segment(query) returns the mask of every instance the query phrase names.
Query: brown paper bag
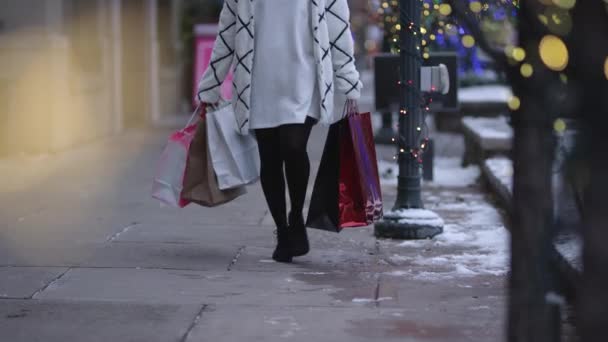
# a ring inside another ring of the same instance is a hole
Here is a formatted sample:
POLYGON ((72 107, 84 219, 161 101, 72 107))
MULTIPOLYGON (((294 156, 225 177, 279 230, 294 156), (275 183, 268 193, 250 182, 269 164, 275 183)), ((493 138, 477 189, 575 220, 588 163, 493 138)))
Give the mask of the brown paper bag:
POLYGON ((213 168, 209 150, 206 125, 207 125, 206 119, 201 119, 198 124, 189 152, 184 181, 184 189, 182 195, 184 198, 205 207, 211 207, 220 205, 229 202, 246 193, 246 187, 224 190, 220 190, 218 184, 213 168))

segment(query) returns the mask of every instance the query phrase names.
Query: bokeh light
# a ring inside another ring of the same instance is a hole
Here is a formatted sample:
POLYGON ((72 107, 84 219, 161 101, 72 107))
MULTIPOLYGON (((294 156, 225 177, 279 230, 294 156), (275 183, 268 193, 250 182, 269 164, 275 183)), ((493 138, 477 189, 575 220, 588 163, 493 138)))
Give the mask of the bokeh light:
POLYGON ((470 10, 475 13, 478 13, 482 11, 482 4, 478 1, 474 1, 469 4, 469 6, 470 10))
POLYGON ((439 7, 439 11, 441 15, 447 16, 451 14, 452 13, 452 9, 450 5, 448 4, 441 4, 439 7))
POLYGON ((526 56, 526 53, 524 49, 520 47, 517 47, 512 50, 512 56, 516 61, 520 62, 524 60, 526 56))
POLYGON ((462 37, 462 43, 466 48, 470 48, 474 46, 475 44, 475 39, 470 35, 466 35, 462 37))
POLYGON ((562 119, 556 119, 554 122, 554 123, 553 127, 556 132, 561 133, 565 131, 567 127, 566 122, 562 119))
POLYGON ((569 55, 568 50, 565 44, 559 37, 552 35, 545 35, 542 39, 539 45, 539 51, 541 59, 543 62, 549 69, 557 71, 561 71, 565 69, 568 63, 569 59, 569 55))
POLYGON ((576 4, 576 0, 553 0, 553 3, 557 6, 563 9, 572 9, 576 4))
POLYGON ((513 111, 515 111, 519 109, 521 105, 521 102, 518 96, 513 96, 509 99, 508 103, 508 107, 513 111))
POLYGON ((606 57, 604 64, 604 73, 606 78, 608 79, 608 57, 606 57))
POLYGON ((533 67, 529 63, 525 63, 521 65, 520 69, 521 75, 527 78, 531 77, 533 73, 533 67))

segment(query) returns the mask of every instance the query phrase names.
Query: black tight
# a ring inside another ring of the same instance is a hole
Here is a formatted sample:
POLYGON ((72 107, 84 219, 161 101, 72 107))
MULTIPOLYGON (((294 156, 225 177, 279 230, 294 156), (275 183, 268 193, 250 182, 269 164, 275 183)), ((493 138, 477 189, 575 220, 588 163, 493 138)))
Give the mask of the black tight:
POLYGON ((261 185, 271 213, 277 227, 287 227, 287 217, 285 191, 285 177, 286 175, 291 203, 291 215, 301 215, 303 209, 310 171, 310 164, 307 152, 307 143, 313 126, 317 121, 307 116, 306 122, 302 124, 288 124, 273 128, 254 130, 257 138, 261 164, 261 185), (282 167, 285 166, 285 173, 282 167))

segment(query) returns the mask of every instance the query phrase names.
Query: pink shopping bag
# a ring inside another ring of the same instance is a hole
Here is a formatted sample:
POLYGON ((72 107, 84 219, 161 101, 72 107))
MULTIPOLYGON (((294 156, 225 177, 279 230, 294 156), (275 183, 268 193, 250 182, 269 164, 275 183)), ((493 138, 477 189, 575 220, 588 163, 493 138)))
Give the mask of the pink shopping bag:
POLYGON ((186 168, 187 166, 189 150, 197 128, 197 122, 192 122, 199 110, 198 106, 185 128, 175 132, 170 136, 167 144, 161 155, 157 168, 153 183, 152 196, 153 197, 170 206, 182 208, 189 204, 192 201, 183 198, 182 194, 186 168))

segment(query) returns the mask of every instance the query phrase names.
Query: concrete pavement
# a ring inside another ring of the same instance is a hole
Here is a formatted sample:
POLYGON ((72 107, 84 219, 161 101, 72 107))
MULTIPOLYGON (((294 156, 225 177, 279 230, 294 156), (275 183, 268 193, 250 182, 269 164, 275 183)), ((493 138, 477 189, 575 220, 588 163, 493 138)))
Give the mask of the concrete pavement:
MULTIPOLYGON (((222 207, 209 209, 193 205, 181 210, 161 206, 149 196, 154 167, 169 130, 137 131, 56 155, 0 161, 0 329, 0 342, 102 341, 189 342, 200 341, 499 341, 503 335, 504 307, 504 272, 494 269, 487 272, 473 268, 488 252, 470 243, 450 243, 470 230, 484 232, 489 223, 476 219, 492 209, 477 184, 449 186, 427 183, 424 194, 427 206, 438 211, 453 230, 442 240, 408 244, 375 240, 371 227, 345 230, 339 235, 310 229, 312 252, 290 264, 278 264, 269 259, 274 245, 273 227, 259 185, 251 186, 247 195, 222 207), (452 265, 467 256, 466 273, 452 265)), ((314 131, 310 147, 313 162, 312 185, 326 132, 318 126, 314 131)), ((394 202, 396 188, 388 184, 383 188, 387 210, 394 202)), ((378 148, 384 159, 392 154, 392 149, 378 148)))

